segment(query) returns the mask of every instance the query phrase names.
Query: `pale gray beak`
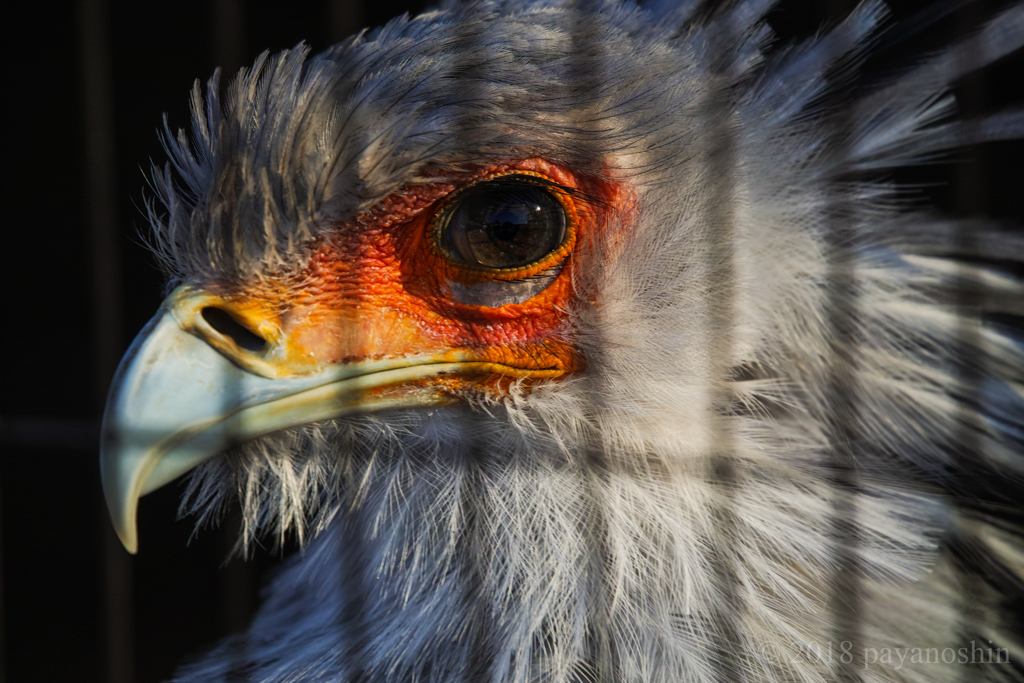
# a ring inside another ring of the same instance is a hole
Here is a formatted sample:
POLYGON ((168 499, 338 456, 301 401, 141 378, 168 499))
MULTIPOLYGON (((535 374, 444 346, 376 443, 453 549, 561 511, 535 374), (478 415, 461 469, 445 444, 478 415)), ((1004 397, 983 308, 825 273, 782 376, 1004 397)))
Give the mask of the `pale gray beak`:
POLYGON ((206 341, 218 333, 204 326, 197 306, 184 305, 190 298, 178 293, 168 298, 161 310, 143 329, 120 364, 109 395, 103 421, 100 463, 104 493, 116 532, 130 553, 138 549, 136 518, 139 497, 166 484, 229 447, 278 430, 341 416, 356 411, 451 403, 451 399, 418 380, 460 370, 468 364, 423 355, 330 366, 318 372, 295 377, 267 377, 240 366, 237 358, 226 356, 224 340, 219 351, 206 341))

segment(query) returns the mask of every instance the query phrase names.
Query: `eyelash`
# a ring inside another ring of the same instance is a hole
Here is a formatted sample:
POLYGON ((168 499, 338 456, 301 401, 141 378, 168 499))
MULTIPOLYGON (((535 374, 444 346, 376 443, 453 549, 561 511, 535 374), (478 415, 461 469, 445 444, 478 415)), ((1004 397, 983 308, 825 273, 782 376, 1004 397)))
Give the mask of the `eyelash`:
POLYGON ((543 186, 552 188, 566 195, 572 199, 588 207, 599 207, 603 208, 607 207, 607 202, 598 197, 577 188, 568 187, 547 178, 542 177, 530 176, 532 180, 543 186))

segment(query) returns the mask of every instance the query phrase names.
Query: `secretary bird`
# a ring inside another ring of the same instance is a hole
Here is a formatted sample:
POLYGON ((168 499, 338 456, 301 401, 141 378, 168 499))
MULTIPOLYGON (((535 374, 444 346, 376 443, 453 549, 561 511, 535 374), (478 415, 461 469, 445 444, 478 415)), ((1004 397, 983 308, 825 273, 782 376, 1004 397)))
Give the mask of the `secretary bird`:
POLYGON ((192 133, 164 131, 169 163, 153 170, 150 245, 168 274, 170 294, 120 364, 107 407, 100 464, 115 529, 130 552, 136 552, 138 498, 193 469, 182 509, 207 522, 237 500, 242 510, 241 551, 265 535, 309 544, 273 582, 250 628, 179 671, 180 681, 512 682, 885 681, 1022 680, 1024 594, 1021 498, 1024 493, 1024 239, 985 221, 948 218, 907 204, 888 174, 969 144, 1024 137, 1021 109, 964 121, 950 92, 953 83, 1024 45, 1024 5, 1013 3, 954 43, 880 79, 857 81, 859 66, 885 36, 885 5, 867 0, 836 26, 796 46, 772 46, 765 0, 725 4, 485 0, 398 19, 312 56, 305 45, 257 59, 222 91, 219 73, 192 93, 192 133))

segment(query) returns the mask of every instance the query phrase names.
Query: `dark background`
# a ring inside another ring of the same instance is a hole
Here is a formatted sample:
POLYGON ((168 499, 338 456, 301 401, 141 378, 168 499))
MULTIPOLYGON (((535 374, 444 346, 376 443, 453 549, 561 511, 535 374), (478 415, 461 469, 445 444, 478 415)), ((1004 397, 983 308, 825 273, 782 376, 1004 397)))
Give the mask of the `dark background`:
MULTIPOLYGON (((206 79, 219 64, 228 75, 266 49, 277 51, 305 40, 317 52, 362 26, 380 24, 403 11, 420 12, 425 3, 394 0, 323 0, 314 3, 265 0, 181 0, 171 3, 106 0, 61 0, 45 3, 22 3, 5 11, 8 56, 4 63, 6 179, 3 184, 4 365, 0 412, 0 610, 0 681, 162 681, 171 675, 177 663, 208 648, 224 635, 244 628, 258 603, 258 589, 286 554, 259 550, 253 560, 224 562, 233 541, 233 520, 194 535, 192 520, 176 520, 180 481, 143 499, 139 516, 141 551, 133 558, 122 549, 108 523, 97 474, 98 419, 114 367, 136 332, 156 310, 163 294, 161 276, 137 236, 146 226, 141 210, 150 159, 163 160, 156 132, 165 111, 173 128, 188 124, 188 94, 195 78, 206 79)), ((956 215, 990 215, 1010 226, 1024 225, 1024 143, 982 145, 922 169, 899 171, 895 177, 919 188, 909 201, 927 200, 956 215)), ((959 85, 957 92, 968 112, 994 111, 1023 100, 1024 62, 1019 53, 959 85)), ((994 2, 973 4, 868 62, 868 74, 882 75, 922 49, 933 48, 999 7, 994 2)), ((822 23, 839 18, 854 2, 784 1, 768 18, 784 41, 812 34, 822 23)), ((918 17, 927 0, 892 2, 896 18, 918 17)))

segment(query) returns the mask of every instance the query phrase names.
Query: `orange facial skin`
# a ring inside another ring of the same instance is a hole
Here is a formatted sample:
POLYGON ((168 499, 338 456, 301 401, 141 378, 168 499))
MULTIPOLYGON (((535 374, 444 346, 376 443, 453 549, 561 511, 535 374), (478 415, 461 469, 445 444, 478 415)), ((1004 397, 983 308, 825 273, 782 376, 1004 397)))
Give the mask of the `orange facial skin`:
POLYGON ((582 369, 585 364, 575 348, 568 312, 575 306, 574 275, 581 266, 582 245, 602 232, 629 196, 620 183, 580 176, 541 159, 526 159, 475 169, 456 178, 402 189, 351 222, 339 225, 317 240, 303 272, 246 287, 244 293, 213 284, 204 288, 234 319, 269 342, 261 362, 270 364, 276 377, 309 374, 333 365, 415 356, 429 359, 424 362, 463 362, 467 371, 439 382, 452 396, 471 391, 503 392, 513 380, 561 377, 582 369), (535 176, 557 184, 550 189, 566 210, 568 236, 562 246, 535 264, 515 269, 472 268, 452 262, 436 242, 434 220, 443 205, 461 190, 483 180, 512 174, 535 176), (548 287, 526 301, 494 307, 463 304, 453 300, 449 282, 470 284, 491 280, 519 280, 561 266, 561 272, 548 287))

